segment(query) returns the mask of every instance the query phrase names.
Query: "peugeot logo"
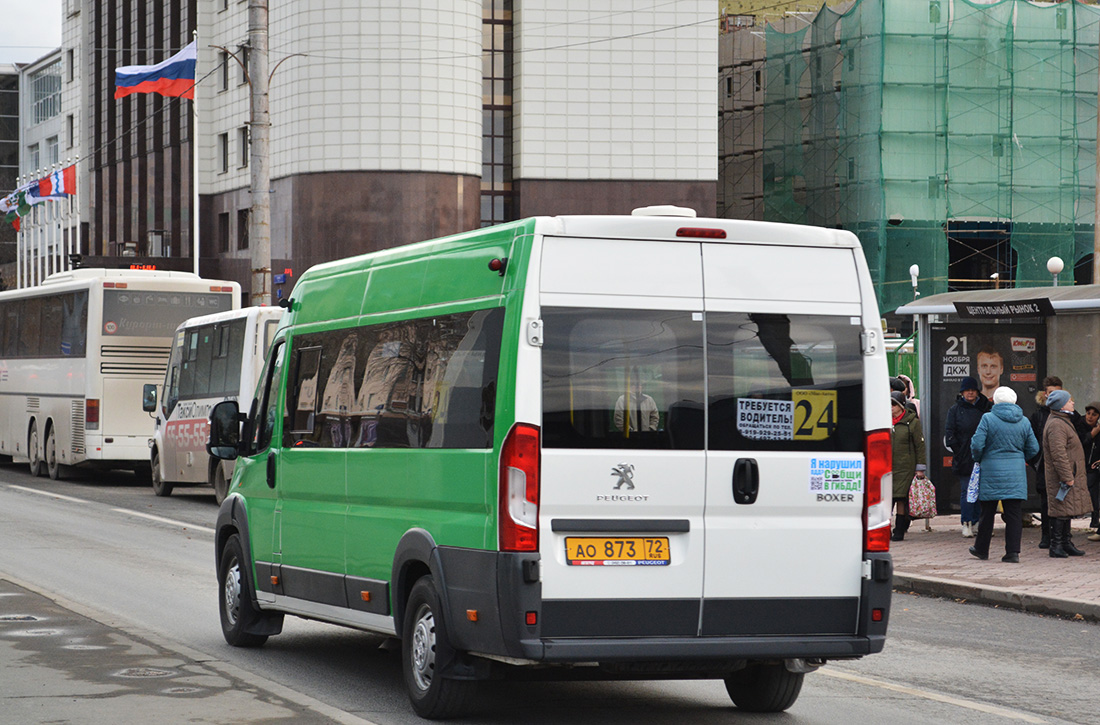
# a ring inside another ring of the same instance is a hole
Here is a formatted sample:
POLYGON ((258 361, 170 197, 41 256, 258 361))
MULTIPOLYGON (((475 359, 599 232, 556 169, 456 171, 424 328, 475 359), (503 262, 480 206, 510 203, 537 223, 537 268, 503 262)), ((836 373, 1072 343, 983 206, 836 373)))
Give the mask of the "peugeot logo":
POLYGON ((628 490, 632 490, 636 487, 633 482, 634 466, 628 463, 621 463, 611 469, 611 475, 619 477, 613 488, 615 490, 620 490, 625 486, 628 490))

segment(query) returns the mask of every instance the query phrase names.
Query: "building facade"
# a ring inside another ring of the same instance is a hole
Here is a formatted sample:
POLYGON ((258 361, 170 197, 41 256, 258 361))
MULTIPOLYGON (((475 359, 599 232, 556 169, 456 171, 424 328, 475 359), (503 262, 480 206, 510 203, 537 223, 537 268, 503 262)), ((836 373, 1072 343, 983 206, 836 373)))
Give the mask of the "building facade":
MULTIPOLYGON (((624 213, 645 204, 676 203, 710 215, 715 208, 717 171, 717 4, 712 0, 680 2, 671 10, 636 11, 628 0, 614 0, 595 9, 580 0, 557 2, 553 10, 513 7, 511 0, 422 0, 416 3, 327 0, 323 2, 271 4, 269 17, 271 145, 271 267, 287 278, 276 294, 289 294, 295 274, 316 263, 537 214, 624 213)), ((74 54, 82 99, 74 122, 84 133, 78 186, 89 194, 82 214, 85 263, 117 264, 127 255, 165 268, 191 269, 194 250, 192 184, 199 182, 199 269, 204 276, 233 279, 250 288, 250 120, 248 69, 248 3, 241 0, 66 0, 62 59, 74 54), (198 31, 197 135, 191 101, 149 94, 113 99, 113 68, 159 62, 189 43, 198 31), (198 173, 190 159, 198 138, 198 173)))
POLYGON ((909 267, 918 264, 921 294, 979 287, 1049 285, 1046 261, 1055 255, 1065 260, 1064 282, 1091 282, 1096 173, 1097 43, 1100 32, 1100 7, 1077 1, 1038 4, 1020 0, 987 3, 964 0, 859 0, 846 5, 799 15, 761 29, 734 29, 722 36, 731 91, 745 91, 723 115, 723 214, 845 228, 860 236, 883 310, 888 311, 913 298, 909 267))

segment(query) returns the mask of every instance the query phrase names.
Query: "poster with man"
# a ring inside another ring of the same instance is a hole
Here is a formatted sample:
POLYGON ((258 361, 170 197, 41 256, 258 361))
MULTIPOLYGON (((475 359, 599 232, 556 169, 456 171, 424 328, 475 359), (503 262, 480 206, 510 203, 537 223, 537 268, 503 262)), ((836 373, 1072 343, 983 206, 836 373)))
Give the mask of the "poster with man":
MULTIPOLYGON (((953 452, 945 444, 945 428, 947 413, 960 394, 960 384, 967 376, 978 380, 980 394, 991 400, 996 387, 1005 386, 1014 390, 1026 418, 1037 408, 1036 395, 1046 371, 1046 327, 1042 324, 953 323, 932 325, 930 329, 930 390, 922 395, 921 416, 928 416, 930 434, 928 442, 929 474, 937 489, 937 507, 941 513, 959 511, 961 493, 958 481, 951 468, 953 452)), ((1029 468, 1029 494, 1034 498, 1033 475, 1029 468)), ((1028 503, 1037 505, 1037 499, 1028 503)))

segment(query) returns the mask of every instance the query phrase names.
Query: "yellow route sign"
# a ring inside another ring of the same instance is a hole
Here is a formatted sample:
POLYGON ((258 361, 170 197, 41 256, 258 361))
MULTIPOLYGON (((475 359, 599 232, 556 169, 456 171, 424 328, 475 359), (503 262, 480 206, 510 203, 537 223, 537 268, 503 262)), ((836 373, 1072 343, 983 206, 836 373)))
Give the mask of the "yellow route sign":
POLYGON ((833 390, 809 390, 793 389, 792 396, 794 419, 793 439, 798 440, 824 440, 831 436, 837 428, 837 392, 833 390))

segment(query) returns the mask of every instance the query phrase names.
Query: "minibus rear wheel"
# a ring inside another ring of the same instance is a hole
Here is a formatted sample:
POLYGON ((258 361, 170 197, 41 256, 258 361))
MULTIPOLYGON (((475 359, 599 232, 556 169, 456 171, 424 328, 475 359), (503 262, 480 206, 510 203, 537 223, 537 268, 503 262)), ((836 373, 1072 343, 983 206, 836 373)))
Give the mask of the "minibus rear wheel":
POLYGON ((472 680, 458 680, 446 678, 436 671, 437 664, 448 661, 454 653, 450 646, 440 598, 430 575, 425 575, 416 582, 411 591, 405 611, 402 635, 402 667, 410 702, 418 715, 428 719, 443 719, 461 716, 468 711, 476 691, 477 683, 472 680))
POLYGON ((751 712, 782 712, 791 707, 798 698, 803 683, 804 673, 789 672, 783 663, 771 664, 751 664, 725 679, 725 686, 732 701, 739 709, 751 712))
POLYGON ((239 534, 233 534, 226 542, 221 554, 219 570, 220 593, 219 600, 219 611, 223 636, 229 645, 241 647, 259 647, 265 643, 269 636, 250 633, 246 630, 263 616, 253 598, 253 590, 248 578, 247 567, 239 534))

